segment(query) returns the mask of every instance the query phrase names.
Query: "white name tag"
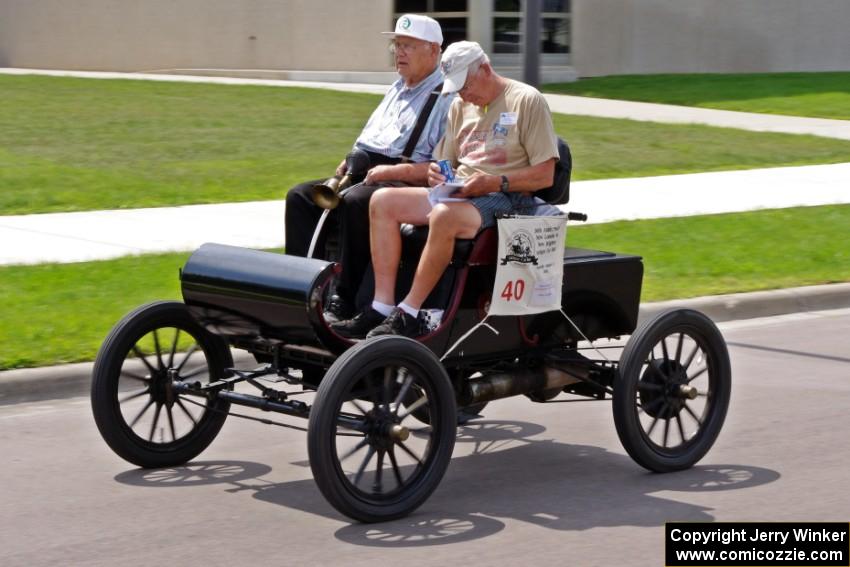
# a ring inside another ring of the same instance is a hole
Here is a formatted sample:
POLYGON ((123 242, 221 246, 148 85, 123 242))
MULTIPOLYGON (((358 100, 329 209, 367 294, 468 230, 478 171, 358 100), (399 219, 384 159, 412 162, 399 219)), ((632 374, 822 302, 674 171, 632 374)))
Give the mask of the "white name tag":
POLYGON ((499 125, 513 125, 517 124, 518 118, 516 112, 504 112, 500 114, 500 118, 499 125))

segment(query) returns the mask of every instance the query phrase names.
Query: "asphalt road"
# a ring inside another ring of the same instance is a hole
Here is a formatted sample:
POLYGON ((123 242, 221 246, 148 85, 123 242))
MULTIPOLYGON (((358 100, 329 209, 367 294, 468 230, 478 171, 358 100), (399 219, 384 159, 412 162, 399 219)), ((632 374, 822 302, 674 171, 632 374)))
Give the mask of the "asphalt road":
POLYGON ((850 309, 721 324, 732 355, 734 388, 727 423, 714 449, 690 471, 664 475, 646 473, 624 454, 613 427, 610 402, 538 405, 520 397, 490 404, 483 420, 461 429, 453 460, 441 486, 418 512, 404 520, 380 525, 353 525, 324 502, 309 473, 304 434, 231 418, 214 444, 195 462, 185 467, 150 471, 137 470, 108 451, 94 425, 86 398, 0 406, 0 565, 16 565, 360 565, 663 565, 663 533, 665 521, 850 521, 850 493, 847 489, 850 437, 850 309))

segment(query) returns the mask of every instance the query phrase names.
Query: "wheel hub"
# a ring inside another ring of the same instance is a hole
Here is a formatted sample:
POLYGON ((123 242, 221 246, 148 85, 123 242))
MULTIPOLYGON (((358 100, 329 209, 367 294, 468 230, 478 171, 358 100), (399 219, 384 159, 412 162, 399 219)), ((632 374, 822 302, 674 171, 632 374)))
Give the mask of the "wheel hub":
POLYGON ((366 416, 369 425, 367 435, 370 445, 377 449, 386 450, 390 449, 394 444, 406 441, 409 437, 410 433, 409 429, 399 423, 400 420, 387 409, 378 407, 372 410, 366 416))
POLYGON ((389 436, 396 442, 402 442, 408 439, 410 434, 409 429, 399 424, 392 424, 389 429, 389 436))
POLYGON ((169 407, 173 406, 175 402, 175 396, 173 388, 173 383, 176 376, 176 370, 172 369, 159 369, 151 374, 151 379, 150 390, 152 399, 158 404, 163 404, 169 407))
POLYGON ((688 384, 686 369, 676 361, 655 359, 651 361, 643 375, 638 386, 641 406, 648 415, 654 418, 661 418, 668 419, 676 416, 682 411, 687 399, 694 399, 697 395, 697 390, 688 384))

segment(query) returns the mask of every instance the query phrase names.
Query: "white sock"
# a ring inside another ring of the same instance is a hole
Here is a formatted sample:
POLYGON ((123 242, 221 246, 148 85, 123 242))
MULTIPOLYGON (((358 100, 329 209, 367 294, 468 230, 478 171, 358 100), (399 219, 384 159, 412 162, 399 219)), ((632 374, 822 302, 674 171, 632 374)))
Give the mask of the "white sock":
POLYGON ((379 302, 377 300, 373 300, 372 304, 372 308, 376 311, 382 315, 387 316, 392 312, 394 306, 379 302))
POLYGON ((409 315, 415 318, 418 317, 419 309, 415 309, 403 302, 402 302, 397 306, 409 315))

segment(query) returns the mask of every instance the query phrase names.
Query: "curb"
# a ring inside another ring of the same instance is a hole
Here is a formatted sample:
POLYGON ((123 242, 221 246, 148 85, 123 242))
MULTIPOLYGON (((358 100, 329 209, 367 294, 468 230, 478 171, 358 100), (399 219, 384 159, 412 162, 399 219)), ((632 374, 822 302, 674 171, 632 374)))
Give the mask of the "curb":
MULTIPOLYGON (((745 293, 710 296, 645 304, 641 306, 639 320, 643 320, 666 309, 674 308, 689 308, 699 310, 716 322, 749 319, 795 313, 845 308, 850 307, 850 283, 841 283, 745 293)), ((46 367, 0 371, 0 406, 17 403, 58 399, 85 395, 89 392, 93 362, 88 362, 46 367)), ((241 351, 233 354, 235 361, 249 363, 254 359, 248 354, 241 351)))
MULTIPOLYGON (((89 395, 94 362, 84 362, 43 367, 0 371, 0 406, 18 403, 52 400, 89 395)), ((251 364, 255 359, 245 351, 233 351, 234 364, 251 364)))
POLYGON ((664 310, 675 307, 684 307, 699 310, 716 322, 750 319, 803 312, 820 311, 850 307, 850 283, 830 284, 733 294, 709 296, 687 299, 649 303, 641 306, 638 320, 642 320, 664 310))

